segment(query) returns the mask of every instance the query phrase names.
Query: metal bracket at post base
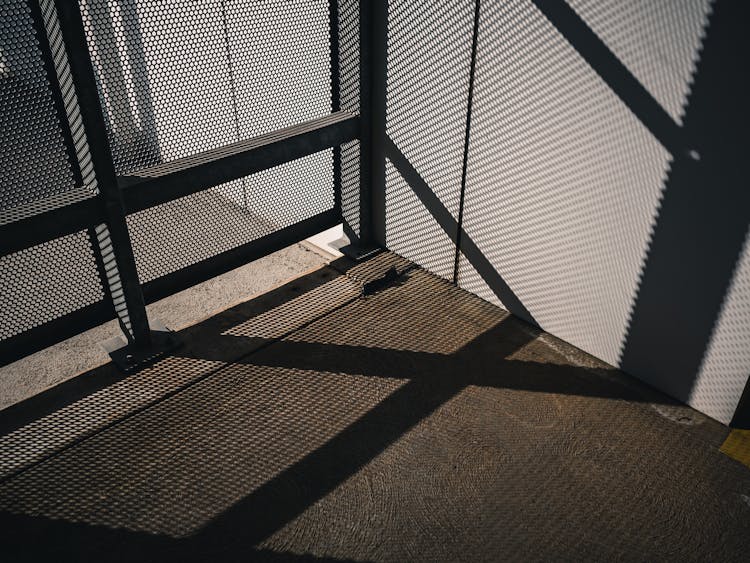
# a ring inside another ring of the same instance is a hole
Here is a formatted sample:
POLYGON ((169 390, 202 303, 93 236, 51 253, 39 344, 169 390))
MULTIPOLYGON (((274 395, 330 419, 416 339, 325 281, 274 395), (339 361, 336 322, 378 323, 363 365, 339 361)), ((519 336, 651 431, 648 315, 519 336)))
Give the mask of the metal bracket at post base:
POLYGON ((160 322, 151 320, 150 325, 150 345, 141 345, 135 342, 129 343, 122 337, 115 337, 99 343, 109 355, 112 361, 121 372, 129 374, 134 373, 152 364, 180 346, 181 342, 177 334, 163 326, 160 322))
POLYGON ((339 248, 338 250, 347 257, 355 261, 359 261, 367 259, 382 251, 384 249, 379 246, 371 245, 360 246, 352 243, 339 248))

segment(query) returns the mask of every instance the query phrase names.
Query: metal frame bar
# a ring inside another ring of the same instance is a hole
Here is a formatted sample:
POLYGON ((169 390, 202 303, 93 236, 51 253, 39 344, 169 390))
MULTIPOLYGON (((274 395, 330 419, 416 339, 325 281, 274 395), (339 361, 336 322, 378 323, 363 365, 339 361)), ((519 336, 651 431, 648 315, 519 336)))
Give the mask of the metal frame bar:
POLYGON ((210 188, 222 183, 237 179, 341 144, 357 137, 359 130, 359 117, 346 111, 333 114, 251 139, 153 167, 119 178, 122 190, 126 212, 129 214, 210 188))
MULTIPOLYGON (((147 315, 125 217, 122 194, 118 187, 94 72, 88 49, 82 16, 78 3, 65 0, 55 0, 62 36, 68 55, 68 60, 74 85, 79 102, 81 117, 99 190, 99 200, 102 206, 102 213, 108 228, 132 332, 125 335, 140 346, 148 347, 152 341, 147 315)), ((101 282, 107 284, 106 279, 101 282)))
MULTIPOLYGON (((42 56, 43 65, 50 85, 58 84, 58 78, 54 62, 54 57, 47 32, 39 0, 27 0, 36 34, 36 38, 38 42, 42 56)), ((71 157, 69 161, 73 174, 75 185, 80 186, 84 184, 78 161, 75 157, 76 151, 72 135, 68 126, 65 104, 60 88, 51 87, 50 89, 58 119, 58 124, 67 152, 71 157)))
POLYGON ((385 246, 385 162, 384 147, 386 123, 388 3, 377 0, 360 0, 359 24, 360 28, 360 96, 361 118, 360 169, 360 245, 364 247, 373 246, 385 246))
MULTIPOLYGON (((78 3, 54 0, 97 182, 100 194, 82 195, 79 201, 39 201, 31 205, 26 217, 0 225, 0 257, 76 232, 87 231, 91 235, 94 227, 103 223, 107 225, 134 335, 133 343, 147 348, 151 340, 145 305, 299 241, 341 222, 340 158, 338 163, 339 183, 335 185, 333 208, 295 224, 152 281, 140 285, 125 215, 157 205, 327 149, 334 149, 334 168, 341 144, 362 137, 360 116, 340 110, 338 0, 331 0, 331 114, 308 122, 120 177, 116 176, 94 72, 78 3)), ((105 296, 101 302, 95 303, 0 342, 0 366, 44 348, 113 318, 111 296, 101 253, 96 245, 96 236, 90 235, 105 296)))
POLYGON ((148 304, 219 275, 314 235, 338 224, 341 220, 340 213, 334 209, 329 210, 247 243, 148 282, 143 285, 143 293, 148 304))
POLYGON ((372 149, 372 89, 370 71, 372 55, 371 37, 372 33, 370 22, 371 10, 371 0, 359 0, 359 42, 360 57, 359 80, 361 125, 360 148, 360 183, 359 206, 359 241, 350 241, 354 244, 368 244, 372 238, 372 220, 370 210, 370 195, 372 191, 371 157, 372 149))
POLYGON ((730 427, 750 430, 750 376, 747 381, 743 392, 739 400, 732 419, 730 423, 730 427))
MULTIPOLYGON (((331 112, 335 114, 341 110, 340 95, 340 48, 339 15, 339 0, 329 0, 329 22, 330 56, 331 112)), ((334 195, 334 208, 341 213, 342 201, 342 167, 341 146, 339 145, 333 147, 333 173, 334 195)))

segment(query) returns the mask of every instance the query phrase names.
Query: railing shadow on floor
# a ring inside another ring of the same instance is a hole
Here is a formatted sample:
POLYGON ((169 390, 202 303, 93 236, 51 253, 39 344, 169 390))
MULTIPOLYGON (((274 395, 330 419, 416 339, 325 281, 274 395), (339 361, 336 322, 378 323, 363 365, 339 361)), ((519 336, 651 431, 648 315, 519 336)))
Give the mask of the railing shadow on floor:
POLYGON ((265 542, 433 416, 471 389, 527 392, 631 402, 672 402, 599 363, 583 367, 569 363, 539 340, 539 330, 423 271, 412 270, 374 294, 363 296, 361 287, 392 267, 403 269, 407 261, 386 252, 362 265, 341 261, 182 331, 185 347, 143 372, 120 380, 106 367, 101 370, 106 385, 80 399, 32 400, 10 412, 28 424, 9 430, 0 442, 8 455, 0 488, 0 525, 9 535, 5 551, 22 560, 55 553, 82 559, 102 557, 202 560, 219 555, 231 559, 247 556, 274 561, 280 552, 263 548, 265 542))

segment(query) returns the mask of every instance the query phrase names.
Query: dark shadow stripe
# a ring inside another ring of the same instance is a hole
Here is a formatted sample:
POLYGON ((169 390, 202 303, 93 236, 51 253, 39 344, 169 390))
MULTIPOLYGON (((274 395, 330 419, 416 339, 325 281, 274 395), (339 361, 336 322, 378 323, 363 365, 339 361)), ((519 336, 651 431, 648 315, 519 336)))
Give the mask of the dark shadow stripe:
POLYGON ((570 44, 664 147, 674 154, 684 152, 684 144, 680 128, 658 102, 607 46, 564 0, 532 0, 535 5, 570 44))
MULTIPOLYGON (((217 518, 190 540, 198 544, 250 546, 268 538, 359 471, 418 424, 463 390, 467 384, 460 379, 447 376, 444 372, 423 380, 413 379, 393 392, 374 407, 327 442, 267 482, 217 518), (309 484, 300 488, 300 483, 309 484)), ((522 339, 495 341, 494 351, 499 358, 509 356, 533 339, 530 335, 522 339)), ((498 326, 495 335, 505 332, 505 321, 498 326)))
MULTIPOLYGON (((742 252, 750 223, 750 196, 745 168, 746 126, 750 122, 743 74, 737 70, 745 67, 748 49, 743 28, 750 15, 746 2, 717 2, 710 20, 710 32, 704 43, 702 59, 698 65, 684 121, 687 138, 699 139, 705 148, 695 158, 677 154, 665 185, 661 205, 641 276, 641 282, 633 304, 631 318, 620 356, 620 367, 683 401, 689 400, 742 252)), ((726 384, 718 374, 710 383, 718 388, 726 384)))
MULTIPOLYGON (((508 359, 490 352, 498 343, 502 343, 511 321, 506 321, 485 333, 454 354, 444 354, 363 346, 300 341, 289 339, 282 339, 263 349, 262 353, 254 353, 245 356, 236 363, 255 366, 335 373, 344 373, 360 377, 390 378, 429 382, 436 378, 435 374, 444 373, 446 380, 479 387, 601 398, 634 402, 673 404, 667 397, 641 385, 635 387, 627 381, 630 377, 613 368, 587 368, 571 365, 508 359), (403 366, 394 372, 392 366, 403 366), (620 379, 619 384, 612 383, 615 378, 620 379)), ((194 359, 221 361, 221 355, 193 354, 189 351, 177 350, 176 355, 194 359)), ((240 342, 246 337, 220 335, 212 337, 217 340, 224 339, 240 342)))
MULTIPOLYGON (((456 245, 459 231, 458 224, 451 214, 389 137, 385 141, 385 153, 387 157, 440 226, 456 245)), ((526 321, 538 327, 538 323, 469 236, 461 229, 461 245, 460 250, 507 309, 512 313, 526 321)))
POLYGON ((110 563, 138 561, 144 563, 177 561, 181 563, 228 562, 301 563, 355 563, 354 559, 345 559, 308 553, 298 554, 290 552, 243 545, 237 549, 231 546, 210 544, 197 546, 188 539, 178 539, 150 533, 62 520, 39 516, 0 512, 0 528, 7 532, 3 538, 3 555, 6 560, 16 563, 37 563, 41 561, 80 562, 106 561, 110 563))
POLYGON ((730 425, 730 427, 750 430, 750 376, 749 376, 745 386, 744 391, 741 397, 730 425))

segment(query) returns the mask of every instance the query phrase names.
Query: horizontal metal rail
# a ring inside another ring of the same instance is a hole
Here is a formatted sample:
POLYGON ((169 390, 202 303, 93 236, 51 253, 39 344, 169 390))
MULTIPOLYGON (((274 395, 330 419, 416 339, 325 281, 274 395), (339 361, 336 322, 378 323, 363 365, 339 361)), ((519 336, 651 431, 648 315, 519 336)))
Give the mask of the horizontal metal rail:
MULTIPOLYGON (((127 213, 132 213, 188 195, 275 166, 336 146, 359 137, 359 116, 348 112, 340 111, 321 118, 178 160, 158 165, 118 179, 122 190, 127 213)), ((17 221, 0 224, 0 257, 76 232, 82 231, 100 222, 103 215, 100 198, 90 198, 28 216, 17 221)), ((44 209, 44 202, 39 202, 39 208, 44 209)))
POLYGON ((59 207, 47 204, 47 200, 43 200, 27 207, 30 209, 35 207, 41 210, 37 213, 28 213, 26 217, 12 222, 0 224, 0 257, 67 235, 85 230, 90 227, 102 222, 103 213, 101 199, 92 193, 90 197, 59 207))
POLYGON ((330 115, 219 148, 155 166, 118 178, 123 194, 126 213, 132 213, 228 182, 341 144, 359 137, 359 117, 343 110, 330 115))
POLYGON ((239 246, 143 284, 143 294, 147 303, 151 303, 226 272, 310 237, 341 222, 340 210, 331 209, 239 246))
MULTIPOLYGON (((359 137, 359 116, 345 112, 337 112, 328 116, 193 156, 150 168, 124 178, 118 178, 128 214, 187 195, 336 146, 359 137)), ((341 210, 334 204, 332 209, 142 285, 144 299, 150 303, 216 276, 318 233, 339 223, 341 210)), ((104 215, 102 198, 92 194, 69 203, 59 196, 30 204, 18 220, 8 215, 8 221, 0 224, 0 256, 8 255, 69 234, 86 230, 101 222, 104 215)), ((111 304, 104 300, 33 328, 0 343, 0 365, 30 354, 113 318, 111 304)))
POLYGON ((34 327, 0 342, 0 368, 16 360, 55 344, 114 318, 112 304, 105 299, 34 327))

